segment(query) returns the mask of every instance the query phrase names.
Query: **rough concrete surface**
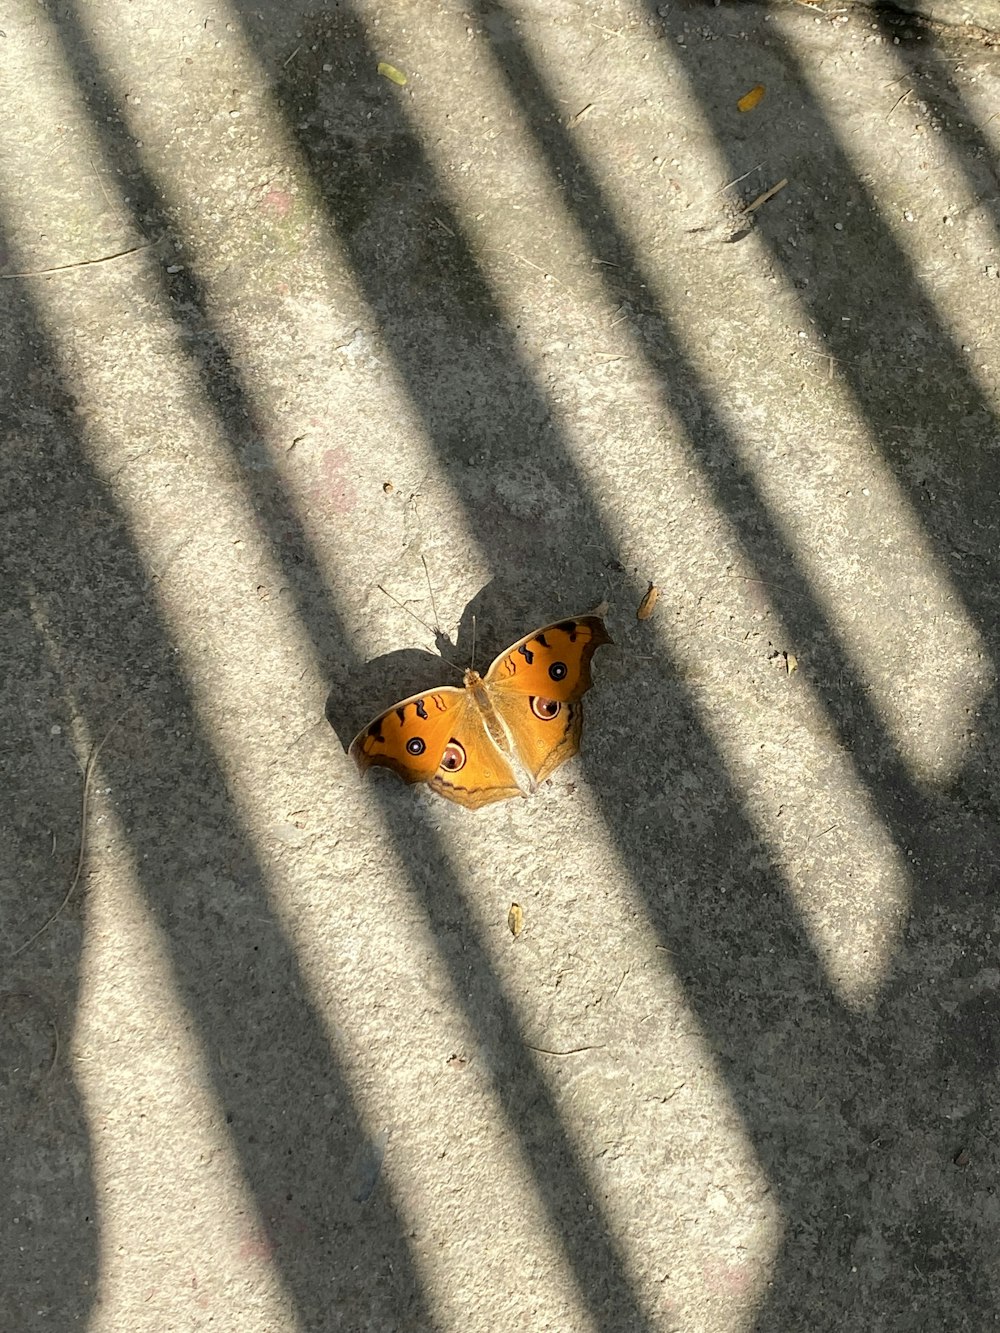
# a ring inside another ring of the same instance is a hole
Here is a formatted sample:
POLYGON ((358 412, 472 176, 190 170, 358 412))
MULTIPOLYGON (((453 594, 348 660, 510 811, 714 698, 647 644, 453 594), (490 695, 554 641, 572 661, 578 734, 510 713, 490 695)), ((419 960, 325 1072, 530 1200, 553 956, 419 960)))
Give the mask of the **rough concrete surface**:
MULTIPOLYGON (((938 23, 983 29, 990 35, 1000 27, 1000 0, 861 0, 868 6, 882 15, 891 18, 897 14, 914 16, 938 23)), ((816 0, 800 0, 801 3, 815 4, 816 0)))
POLYGON ((984 1330, 1000 1309, 1000 948, 996 669, 1000 638, 1000 51, 988 34, 848 4, 649 4, 633 0, 344 0, 330 5, 270 0, 15 0, 3 17, 0 254, 3 741, 0 1329, 15 1330, 597 1331, 984 1330), (378 771, 361 783, 344 751, 356 727, 398 698, 455 674, 436 657, 425 561, 452 663, 481 662, 536 626, 607 600, 615 645, 597 654, 581 754, 532 796, 471 813, 378 771), (662 590, 652 619, 634 616, 650 580, 662 590))

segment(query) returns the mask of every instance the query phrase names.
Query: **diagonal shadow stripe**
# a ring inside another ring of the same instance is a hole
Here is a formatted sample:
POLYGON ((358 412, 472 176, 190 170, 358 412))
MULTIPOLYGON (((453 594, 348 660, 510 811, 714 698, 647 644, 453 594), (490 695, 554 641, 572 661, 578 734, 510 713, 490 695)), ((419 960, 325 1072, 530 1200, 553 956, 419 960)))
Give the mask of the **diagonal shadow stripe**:
MULTIPOLYGON (((0 932, 5 952, 0 983, 0 1063, 2 1084, 4 1207, 0 1220, 0 1327, 15 1329, 66 1327, 89 1317, 99 1285, 98 1204, 84 1102, 74 1079, 67 1072, 67 1049, 80 970, 79 949, 71 943, 42 967, 8 957, 11 946, 24 938, 25 900, 49 901, 44 894, 73 871, 65 865, 76 849, 80 773, 69 747, 57 737, 70 735, 72 719, 48 645, 36 626, 39 608, 24 604, 18 591, 16 550, 26 523, 11 463, 25 445, 16 424, 22 403, 10 410, 6 404, 0 422, 0 511, 6 519, 2 558, 4 596, 0 616, 0 647, 5 683, 0 709, 3 732, 3 781, 0 787, 0 932)), ((30 383, 37 370, 18 334, 10 292, 0 292, 0 347, 5 369, 0 375, 6 401, 13 383, 30 383)))
MULTIPOLYGON (((392 795, 379 793, 395 820, 398 848, 421 895, 457 995, 462 996, 485 1049, 492 1052, 493 1089, 521 1140, 538 1184, 538 1192, 562 1238, 583 1297, 602 1327, 641 1330, 647 1326, 624 1272, 622 1261, 536 1061, 524 1047, 511 1004, 490 967, 487 949, 469 935, 455 944, 447 941, 447 923, 465 912, 461 889, 450 873, 439 837, 417 813, 400 816, 392 795), (424 848, 418 862, 412 856, 413 847, 424 848), (469 963, 475 976, 470 994, 469 963)), ((220 971, 213 942, 189 938, 186 905, 166 877, 143 883, 151 905, 164 930, 178 982, 203 1037, 224 1069, 239 1068, 239 1060, 248 1057, 230 1023, 219 1025, 214 998, 217 994, 242 995, 239 972, 233 964, 207 994, 199 979, 220 971)), ((66 5, 59 22, 65 58, 88 105, 111 162, 127 179, 135 217, 157 235, 172 234, 164 194, 124 129, 124 121, 74 10, 66 5)), ((295 596, 298 612, 319 653, 350 664, 352 656, 297 516, 281 490, 259 474, 247 474, 245 481, 295 596)), ((197 277, 187 271, 163 277, 179 322, 193 327, 204 353, 196 363, 235 458, 256 427, 252 405, 223 342, 211 322, 197 277)), ((268 1100, 258 1105, 256 1086, 220 1080, 218 1093, 234 1117, 233 1136, 248 1180, 266 1213, 273 1179, 263 1167, 275 1157, 289 1157, 294 1165, 303 1212, 323 1224, 322 1168, 314 1177, 292 1143, 265 1154, 263 1124, 280 1119, 268 1100)), ((205 787, 201 770, 214 765, 200 750, 198 760, 161 754, 162 771, 173 774, 171 803, 145 820, 139 810, 130 821, 137 855, 163 855, 163 827, 180 832, 196 812, 183 813, 183 792, 205 787), (185 764, 199 781, 182 781, 185 764)), ((305 1247, 294 1256, 279 1248, 275 1257, 308 1327, 312 1327, 332 1293, 316 1281, 319 1262, 305 1247)), ((395 1316, 385 1310, 383 1327, 412 1326, 421 1302, 409 1258, 391 1259, 397 1280, 385 1288, 384 1301, 397 1303, 395 1316)), ((283 1010, 302 995, 284 940, 267 961, 277 977, 287 979, 283 1010)), ((279 1104, 283 1090, 302 1082, 290 1066, 265 1084, 279 1104)), ((282 1030, 289 1018, 267 1011, 266 995, 259 995, 261 1029, 282 1030)), ((337 1258, 336 1272, 346 1284, 354 1270, 365 1271, 352 1250, 337 1258)), ((318 1044, 304 1062, 317 1086, 324 1086, 318 1044)), ((195 872, 183 859, 184 836, 172 872, 182 878, 195 872)), ((264 885, 255 869, 255 912, 263 910, 264 885)), ((320 1142, 319 1127, 305 1126, 302 1141, 320 1142)), ((315 1020, 302 1014, 293 1021, 309 1035, 315 1020)), ((121 627, 106 626, 109 645, 121 638, 121 627)), ((396 1239, 395 1219, 385 1230, 396 1239)), ((338 1106, 347 1097, 338 1087, 338 1106)))
MULTIPOLYGON (((884 819, 914 865, 916 905, 893 977, 863 1034, 862 1050, 849 1053, 847 1078, 833 1077, 825 1098, 862 1131, 812 1179, 789 1176, 790 1239, 781 1273, 757 1326, 766 1331, 806 1308, 825 1310, 830 1321, 852 1315, 858 1328, 871 1326, 861 1298, 837 1287, 837 1253, 856 1257, 892 1327, 905 1327, 907 1303, 891 1290, 893 1272, 906 1272, 914 1304, 953 1327, 974 1328, 995 1281, 986 1275, 990 1243, 949 1164, 956 1140, 941 1109, 963 1088, 962 1134, 989 1133, 997 1066, 990 1031, 990 999, 970 996, 963 979, 988 960, 997 923, 991 888, 996 797, 988 778, 997 754, 995 701, 990 701, 965 771, 949 792, 898 801, 892 776, 866 767, 884 819), (873 1168, 889 1137, 898 1175, 873 1168), (948 967, 948 933, 962 940, 963 967, 948 967), (831 1184, 837 1157, 856 1173, 831 1184), (912 987, 929 992, 925 1003, 912 1002, 912 987), (928 1131, 922 1143, 912 1130, 918 1122, 928 1131), (915 1146, 912 1159, 899 1150, 904 1141, 915 1146), (947 1007, 935 1005, 936 990, 947 1007)), ((775 61, 789 78, 780 95, 796 109, 773 126, 771 143, 753 140, 754 160, 768 148, 777 161, 815 164, 815 181, 856 205, 857 241, 834 255, 818 247, 805 260, 783 241, 789 223, 762 217, 761 229, 841 363, 843 374, 938 550, 988 643, 996 643, 996 494, 996 422, 865 189, 852 173, 831 129, 807 92, 802 66, 771 30, 775 61), (841 320, 845 292, 854 293, 854 311, 870 319, 867 347, 852 341, 841 320), (902 422, 929 431, 934 458, 921 457, 919 448, 889 443, 902 422), (889 354, 901 342, 912 350, 907 358, 889 354)), ((725 67, 725 44, 706 43, 697 60, 678 46, 734 177, 746 166, 722 107, 733 72, 725 67)), ((850 717, 841 679, 828 673, 823 688, 839 718, 850 717)), ((726 24, 745 22, 745 8, 739 6, 720 18, 726 24)), ((793 626, 795 608, 782 608, 793 626)))

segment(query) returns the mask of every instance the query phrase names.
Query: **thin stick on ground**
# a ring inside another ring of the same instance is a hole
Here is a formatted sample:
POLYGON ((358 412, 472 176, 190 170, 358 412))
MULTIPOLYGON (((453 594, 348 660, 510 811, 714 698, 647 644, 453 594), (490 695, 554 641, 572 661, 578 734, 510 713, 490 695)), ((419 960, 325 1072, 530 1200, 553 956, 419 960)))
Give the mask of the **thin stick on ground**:
POLYGON ((567 1050, 555 1050, 547 1048, 543 1048, 525 1043, 526 1049, 530 1050, 537 1053, 554 1056, 563 1057, 591 1050, 603 1049, 606 1044, 603 1043, 596 1045, 587 1045, 567 1050))
POLYGON ((46 931, 62 913, 68 904, 77 886, 81 876, 87 848, 87 830, 91 784, 96 764, 103 747, 122 721, 124 712, 112 725, 92 751, 86 766, 81 799, 79 850, 74 873, 61 904, 34 934, 13 952, 13 957, 20 955, 46 931))
POLYGON ((741 175, 726 183, 705 197, 705 200, 712 199, 745 180, 756 171, 760 170, 764 163, 760 163, 741 175))
POLYGON ((749 204, 745 207, 744 212, 750 214, 767 202, 788 185, 788 178, 784 178, 768 190, 761 194, 749 204))
POLYGON ((150 241, 114 253, 94 258, 81 260, 38 270, 0 274, 1 280, 23 279, 50 275, 79 268, 107 263, 151 248, 156 242, 150 241))

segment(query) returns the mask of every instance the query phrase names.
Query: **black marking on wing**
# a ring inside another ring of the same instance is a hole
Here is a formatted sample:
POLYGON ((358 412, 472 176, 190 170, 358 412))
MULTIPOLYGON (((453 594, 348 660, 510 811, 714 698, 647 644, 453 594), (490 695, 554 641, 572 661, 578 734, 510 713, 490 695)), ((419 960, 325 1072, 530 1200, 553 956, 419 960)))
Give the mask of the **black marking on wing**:
POLYGON ((428 715, 424 704, 424 700, 421 698, 416 701, 414 706, 418 717, 422 720, 428 720, 428 715))
POLYGON ((405 708, 401 706, 394 709, 401 725, 405 725, 405 708))
POLYGON ((557 623, 555 628, 565 632, 569 637, 571 642, 575 642, 579 628, 577 622, 570 620, 557 623))
MULTIPOLYGON (((525 659, 526 663, 530 666, 533 662, 534 654, 526 644, 519 646, 518 651, 525 659)), ((537 636, 538 641, 542 642, 543 646, 547 646, 542 639, 541 636, 537 636)))
POLYGON ((382 719, 380 718, 370 724, 367 734, 375 740, 381 743, 384 739, 382 728, 382 719))
POLYGON ((540 633, 535 636, 533 641, 539 643, 544 648, 548 650, 549 646, 543 634, 540 633))

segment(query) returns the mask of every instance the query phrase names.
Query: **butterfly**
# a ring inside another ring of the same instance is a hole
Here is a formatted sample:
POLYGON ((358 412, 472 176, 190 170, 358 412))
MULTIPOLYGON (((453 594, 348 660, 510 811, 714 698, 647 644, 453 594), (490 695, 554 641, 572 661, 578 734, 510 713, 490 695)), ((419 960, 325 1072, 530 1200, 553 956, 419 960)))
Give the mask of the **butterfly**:
POLYGON ((524 637, 498 656, 483 676, 471 668, 464 673, 464 687, 443 687, 407 698, 379 716, 353 740, 349 750, 363 774, 372 765, 389 767, 408 783, 427 782, 435 792, 470 809, 532 792, 560 765, 578 752, 582 727, 582 697, 591 685, 590 662, 598 646, 613 643, 600 614, 588 614, 551 624, 524 637))

